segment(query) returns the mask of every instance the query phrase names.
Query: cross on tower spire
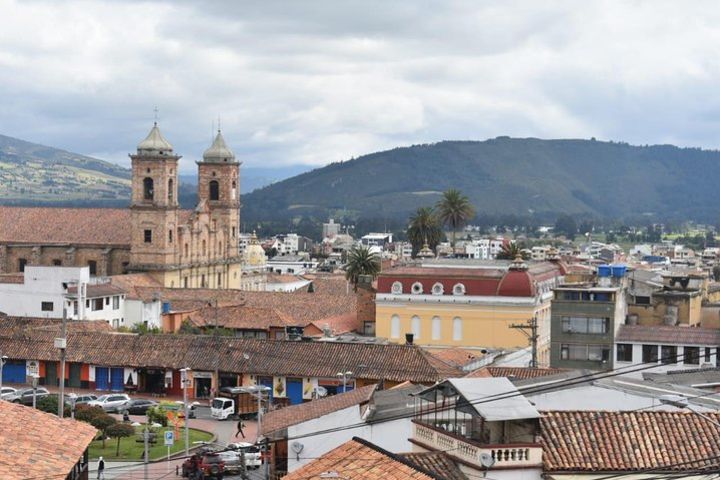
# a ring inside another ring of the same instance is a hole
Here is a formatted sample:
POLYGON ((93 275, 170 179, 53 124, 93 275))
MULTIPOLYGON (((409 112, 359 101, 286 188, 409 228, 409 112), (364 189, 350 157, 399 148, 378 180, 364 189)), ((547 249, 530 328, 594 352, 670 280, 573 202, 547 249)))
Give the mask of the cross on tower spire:
POLYGON ((158 113, 159 111, 157 106, 155 106, 153 110, 154 114, 154 124, 157 125, 158 119, 158 113))

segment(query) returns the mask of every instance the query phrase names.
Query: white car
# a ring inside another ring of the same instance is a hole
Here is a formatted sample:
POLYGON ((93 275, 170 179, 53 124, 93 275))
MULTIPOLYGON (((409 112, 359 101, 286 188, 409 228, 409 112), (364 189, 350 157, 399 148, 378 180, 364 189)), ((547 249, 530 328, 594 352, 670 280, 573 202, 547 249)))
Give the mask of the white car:
POLYGON ((100 396, 97 400, 90 401, 86 405, 93 406, 100 406, 104 411, 109 412, 117 412, 118 408, 119 407, 123 406, 126 402, 130 401, 130 397, 126 394, 108 394, 100 396))
POLYGON ((244 442, 230 443, 227 447, 230 451, 220 453, 221 456, 226 453, 231 453, 239 456, 237 461, 239 464, 240 456, 240 452, 243 452, 245 457, 245 465, 247 469, 256 469, 261 467, 262 463, 262 459, 261 452, 257 445, 244 442))
POLYGON ((17 389, 10 387, 3 387, 0 391, 0 399, 4 399, 16 393, 17 389))

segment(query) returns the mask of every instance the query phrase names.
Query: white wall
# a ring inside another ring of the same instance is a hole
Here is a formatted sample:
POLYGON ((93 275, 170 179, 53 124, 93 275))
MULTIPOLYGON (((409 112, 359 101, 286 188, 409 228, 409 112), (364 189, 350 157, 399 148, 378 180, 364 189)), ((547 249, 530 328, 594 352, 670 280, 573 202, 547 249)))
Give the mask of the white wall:
POLYGON ((52 318, 62 318, 63 314, 64 290, 63 283, 67 284, 78 281, 89 282, 89 267, 55 267, 25 266, 24 284, 0 283, 0 311, 12 316, 22 316, 52 318), (42 302, 53 302, 53 311, 43 311, 41 307, 42 302))
POLYGON ((161 311, 162 305, 160 301, 154 301, 144 302, 140 300, 132 299, 125 299, 125 321, 124 326, 129 327, 145 323, 150 327, 161 327, 161 311))

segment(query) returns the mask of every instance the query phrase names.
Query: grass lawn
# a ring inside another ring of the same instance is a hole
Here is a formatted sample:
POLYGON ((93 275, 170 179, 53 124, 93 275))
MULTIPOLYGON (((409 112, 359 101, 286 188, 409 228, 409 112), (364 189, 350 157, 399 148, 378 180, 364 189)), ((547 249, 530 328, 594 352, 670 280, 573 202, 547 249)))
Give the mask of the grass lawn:
MULTIPOLYGON (((90 459, 96 459, 102 455, 106 461, 124 460, 131 461, 141 461, 143 455, 144 443, 136 441, 142 438, 142 427, 136 427, 137 435, 120 439, 120 454, 116 457, 117 447, 117 439, 113 438, 106 440, 106 448, 102 449, 102 440, 94 440, 91 444, 89 450, 89 455, 90 459)), ((157 430, 157 442, 154 444, 150 444, 150 460, 161 459, 167 456, 167 448, 164 444, 164 431, 169 430, 173 428, 162 428, 157 430)), ((190 448, 194 446, 193 442, 202 441, 210 441, 214 435, 207 432, 196 430, 191 428, 189 433, 190 437, 190 448)), ((179 434, 170 450, 171 454, 179 452, 184 450, 184 431, 181 427, 179 434)))

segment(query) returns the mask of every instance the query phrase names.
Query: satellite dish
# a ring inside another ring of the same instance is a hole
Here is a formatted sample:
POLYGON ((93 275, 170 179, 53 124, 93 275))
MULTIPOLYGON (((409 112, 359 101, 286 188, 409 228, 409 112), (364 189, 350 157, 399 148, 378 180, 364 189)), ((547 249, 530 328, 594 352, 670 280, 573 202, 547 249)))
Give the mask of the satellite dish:
POLYGON ((291 447, 294 453, 298 454, 301 453, 304 448, 304 446, 302 443, 295 441, 294 440, 291 444, 291 447))
POLYGON ((490 468, 495 464, 495 460, 492 455, 486 452, 482 452, 479 459, 481 464, 484 468, 490 468))

